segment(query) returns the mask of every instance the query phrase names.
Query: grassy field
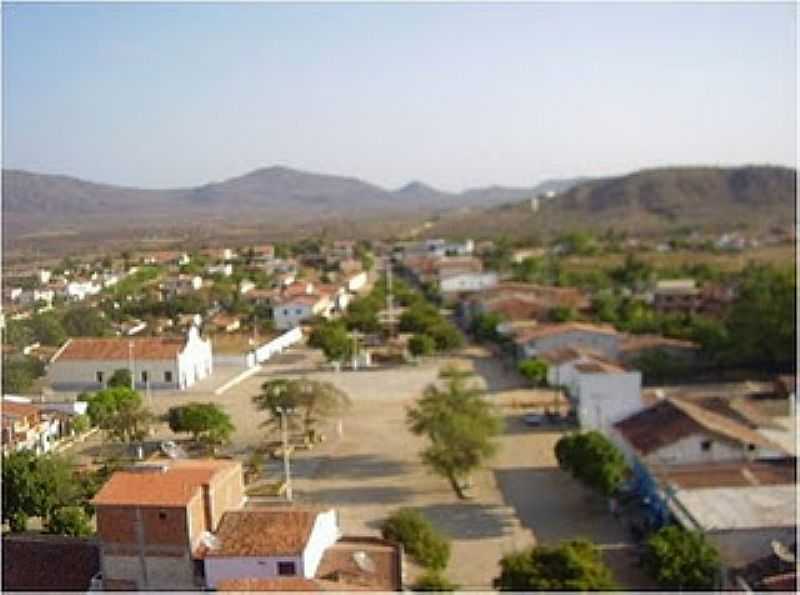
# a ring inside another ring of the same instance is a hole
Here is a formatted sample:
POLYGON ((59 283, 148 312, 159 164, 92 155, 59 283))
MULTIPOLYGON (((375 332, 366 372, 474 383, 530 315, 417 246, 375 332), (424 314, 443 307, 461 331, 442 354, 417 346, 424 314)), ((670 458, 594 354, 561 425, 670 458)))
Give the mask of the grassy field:
MULTIPOLYGON (((750 262, 785 266, 795 263, 796 259, 795 245, 781 245, 764 247, 733 253, 717 253, 684 250, 663 253, 652 251, 637 253, 637 257, 658 268, 676 268, 686 264, 706 264, 728 271, 740 270, 750 262)), ((563 266, 565 270, 576 272, 586 272, 594 270, 615 268, 624 262, 625 254, 608 254, 598 256, 568 257, 563 260, 563 266)))

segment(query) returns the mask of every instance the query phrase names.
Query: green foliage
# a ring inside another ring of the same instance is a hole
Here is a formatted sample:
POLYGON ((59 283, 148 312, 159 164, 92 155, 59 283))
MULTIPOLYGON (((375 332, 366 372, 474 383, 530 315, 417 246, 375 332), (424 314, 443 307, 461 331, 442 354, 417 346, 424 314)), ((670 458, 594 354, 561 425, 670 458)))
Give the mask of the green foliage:
POLYGON ((571 308, 563 306, 554 306, 548 313, 548 317, 551 322, 567 322, 575 319, 576 315, 575 311, 571 308))
POLYGON ((44 364, 39 359, 29 356, 13 356, 3 358, 2 375, 2 388, 4 393, 23 393, 29 390, 32 386, 35 380, 43 375, 45 371, 44 364))
POLYGON ((415 591, 433 591, 452 592, 459 589, 459 585, 451 582, 440 571, 430 570, 422 574, 413 585, 412 588, 415 591))
POLYGON ((25 450, 9 453, 3 460, 2 475, 3 519, 12 524, 12 530, 22 531, 26 529, 27 517, 38 516, 48 520, 54 510, 63 506, 75 505, 80 502, 82 493, 80 485, 73 474, 70 461, 61 456, 50 453, 45 455, 37 456, 32 452, 25 450))
POLYGON ((5 328, 3 332, 3 342, 8 345, 14 346, 16 349, 21 350, 35 341, 33 330, 27 322, 23 320, 8 320, 5 328))
POLYGON ((116 369, 106 384, 108 388, 119 388, 117 387, 130 388, 132 385, 132 379, 130 369, 116 369))
POLYGON ((193 441, 213 446, 221 445, 229 442, 231 435, 235 429, 228 414, 226 413, 215 403, 190 403, 186 405, 173 407, 168 410, 167 419, 170 429, 177 433, 191 433, 193 441))
POLYGON ((613 590, 617 588, 610 570, 603 562, 599 551, 591 542, 579 539, 563 542, 557 547, 539 546, 506 555, 500 560, 501 574, 494 581, 494 588, 517 591, 538 591, 559 590, 568 591, 613 590))
POLYGON ((518 371, 523 376, 534 386, 544 386, 547 382, 547 378, 548 368, 547 364, 540 360, 535 358, 521 360, 518 365, 518 371))
POLYGON ((395 512, 385 520, 381 528, 382 538, 402 543, 407 553, 419 564, 433 570, 441 570, 446 567, 450 556, 450 543, 434 529, 430 523, 422 514, 415 510, 406 507, 395 512))
POLYGON ((101 311, 94 307, 82 306, 74 306, 65 312, 62 318, 62 325, 67 335, 73 337, 97 337, 109 335, 111 331, 110 321, 101 315, 101 311))
POLYGON ((409 351, 414 357, 427 356, 433 353, 436 347, 436 344, 434 339, 428 335, 422 334, 416 334, 409 339, 408 346, 409 351))
POLYGON ((732 307, 726 323, 730 344, 726 354, 726 358, 730 363, 790 368, 796 366, 796 277, 792 269, 781 270, 764 266, 753 266, 747 268, 743 273, 738 296, 732 307))
POLYGON ((558 238, 555 243, 561 246, 564 254, 586 256, 595 255, 600 251, 600 247, 596 239, 589 232, 571 232, 563 235, 558 238))
POLYGON ((662 528, 648 539, 643 560, 644 569, 658 582, 660 587, 671 590, 684 590, 688 589, 705 590, 712 590, 716 585, 721 566, 718 553, 712 545, 706 541, 701 533, 687 531, 674 525, 662 528))
POLYGON ((654 268, 645 261, 636 257, 634 254, 628 253, 625 258, 624 263, 620 266, 612 269, 609 274, 612 280, 621 285, 632 288, 644 287, 653 281, 656 275, 654 268))
POLYGON ((644 352, 635 359, 632 363, 633 367, 641 371, 644 383, 649 385, 662 384, 675 380, 679 380, 686 377, 691 371, 691 366, 685 359, 678 356, 671 355, 668 351, 661 349, 652 349, 644 352))
POLYGON ((480 313, 473 317, 470 327, 470 332, 480 341, 496 341, 500 338, 496 327, 504 321, 504 317, 500 314, 496 312, 489 312, 487 313, 480 313))
POLYGON ((560 468, 571 473, 575 478, 584 483, 589 487, 600 492, 606 496, 612 496, 626 477, 628 470, 624 457, 617 447, 602 434, 596 431, 567 434, 560 439, 555 446, 555 452, 560 468))
POLYGON ((348 329, 366 333, 375 333, 380 331, 381 327, 377 315, 382 305, 377 300, 370 298, 362 298, 356 300, 349 304, 344 320, 348 329))
POLYGON ((88 431, 91 427, 91 423, 88 415, 77 415, 72 421, 71 427, 75 433, 79 435, 84 433, 88 431))
POLYGON ((464 341, 463 337, 456 327, 442 316, 437 307, 428 302, 422 300, 414 303, 404 312, 399 321, 399 329, 404 332, 409 332, 428 335, 434 340, 437 351, 447 351, 461 347, 464 341))
POLYGON ((309 338, 308 342, 309 346, 321 349, 329 361, 342 362, 352 357, 353 351, 353 340, 349 335, 344 325, 339 321, 324 321, 316 325, 309 338))
POLYGON ((28 322, 32 332, 34 340, 44 345, 54 346, 58 346, 64 343, 67 339, 67 335, 63 326, 57 315, 51 311, 35 314, 28 322))
POLYGON ((290 428, 301 428, 307 436, 313 433, 316 425, 320 419, 337 414, 350 406, 349 397, 330 382, 322 382, 300 378, 298 379, 278 379, 265 382, 262 386, 260 394, 253 397, 253 402, 258 410, 269 412, 270 418, 263 424, 278 429, 281 423, 279 408, 294 410, 298 415, 287 415, 287 422, 290 428))
POLYGON ((487 269, 497 271, 502 273, 511 270, 513 263, 513 246, 511 240, 506 237, 502 237, 495 241, 494 246, 490 252, 484 256, 483 263, 487 269))
POLYGON ((83 508, 79 506, 66 506, 54 510, 47 523, 46 528, 46 533, 79 537, 86 537, 92 534, 92 529, 90 523, 89 517, 83 508))
POLYGON ((149 410, 144 407, 140 394, 127 387, 118 387, 105 389, 92 394, 80 394, 78 399, 88 402, 87 413, 92 423, 107 432, 112 439, 127 442, 141 440, 146 436, 154 420, 153 416, 149 410))
POLYGON ((465 498, 462 485, 466 478, 496 452, 497 446, 494 439, 501 430, 501 422, 494 414, 489 404, 482 399, 480 390, 466 383, 466 374, 452 369, 444 369, 439 376, 446 384, 445 390, 434 384, 428 386, 414 408, 407 410, 407 423, 413 434, 426 436, 431 444, 421 453, 422 462, 435 473, 446 478, 459 498, 465 498))

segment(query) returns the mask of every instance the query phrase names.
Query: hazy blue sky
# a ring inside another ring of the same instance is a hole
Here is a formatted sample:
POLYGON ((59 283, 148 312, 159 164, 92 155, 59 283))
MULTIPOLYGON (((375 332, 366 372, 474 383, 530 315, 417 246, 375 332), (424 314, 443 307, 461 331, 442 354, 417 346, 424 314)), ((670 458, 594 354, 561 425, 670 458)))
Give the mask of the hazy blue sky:
POLYGON ((122 184, 156 187, 194 185, 237 175, 275 163, 308 170, 356 176, 392 188, 416 178, 451 191, 489 183, 527 185, 546 178, 621 173, 645 166, 677 164, 796 163, 796 66, 797 6, 790 4, 723 4, 331 5, 237 4, 148 5, 144 4, 8 5, 3 6, 3 166, 122 184))

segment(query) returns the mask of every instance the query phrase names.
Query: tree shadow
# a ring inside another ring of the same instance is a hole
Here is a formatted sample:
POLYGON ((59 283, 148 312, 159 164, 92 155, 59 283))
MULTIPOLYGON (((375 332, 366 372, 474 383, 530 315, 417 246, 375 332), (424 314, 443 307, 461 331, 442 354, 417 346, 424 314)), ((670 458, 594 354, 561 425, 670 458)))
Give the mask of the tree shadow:
POLYGON ((380 478, 408 474, 411 469, 410 465, 401 461, 389 459, 374 455, 366 454, 362 455, 339 456, 331 455, 323 455, 305 458, 313 465, 315 460, 319 460, 315 477, 321 479, 363 479, 380 478))
POLYGON ((414 498, 417 492, 409 488, 392 486, 364 486, 366 487, 318 489, 308 492, 298 489, 294 491, 299 499, 309 503, 329 505, 345 508, 351 506, 361 506, 371 504, 401 504, 414 498))
MULTIPOLYGON (((513 527, 513 515, 505 507, 494 505, 488 505, 466 501, 447 504, 437 504, 425 506, 409 507, 419 512, 444 534, 452 539, 465 540, 476 540, 500 537, 510 533, 513 527)), ((380 529, 383 519, 366 523, 370 528, 380 529)))

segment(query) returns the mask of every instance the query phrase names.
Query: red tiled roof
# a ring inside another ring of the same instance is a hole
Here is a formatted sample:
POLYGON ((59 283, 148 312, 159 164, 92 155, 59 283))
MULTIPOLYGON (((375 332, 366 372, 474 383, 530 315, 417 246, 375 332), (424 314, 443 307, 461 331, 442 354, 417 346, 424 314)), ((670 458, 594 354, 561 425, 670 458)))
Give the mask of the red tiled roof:
POLYGON ((489 312, 495 312, 501 314, 508 320, 524 320, 543 317, 549 312, 550 306, 539 301, 522 297, 506 297, 489 301, 485 306, 485 310, 489 312))
POLYGON ((230 511, 225 513, 215 534, 219 546, 206 550, 205 557, 295 555, 301 553, 306 546, 319 511, 282 508, 283 509, 230 511))
POLYGON ((70 360, 128 360, 131 356, 138 360, 154 360, 175 359, 185 346, 185 340, 172 338, 76 338, 70 339, 61 353, 56 355, 53 361, 70 360))
POLYGON ((679 465, 670 465, 657 469, 657 475, 665 481, 680 489, 694 489, 712 487, 746 487, 762 485, 784 485, 796 483, 796 472, 793 459, 780 459, 774 460, 685 464, 679 465))
POLYGON ((657 335, 645 334, 641 335, 625 335, 620 345, 620 350, 626 352, 657 348, 669 348, 698 349, 699 345, 691 341, 669 338, 657 335))
POLYGON ((318 592, 324 590, 317 580, 295 577, 282 577, 278 578, 244 578, 219 581, 216 585, 216 591, 275 591, 284 592, 291 591, 318 592))
POLYGON ((215 460, 181 460, 162 463, 167 471, 154 470, 152 465, 137 471, 116 471, 91 501, 94 505, 123 506, 185 506, 193 499, 203 485, 208 485, 217 474, 241 465, 239 462, 215 460))
POLYGON ((609 325, 598 325, 586 323, 571 322, 567 323, 560 323, 539 325, 533 328, 520 333, 515 339, 515 343, 526 343, 531 340, 573 332, 582 332, 603 334, 613 336, 618 334, 614 327, 609 325))
POLYGON ((3 400, 0 406, 0 410, 3 416, 24 417, 39 414, 40 410, 37 406, 26 403, 20 403, 3 400))
POLYGON ((622 366, 601 358, 592 357, 588 361, 575 364, 575 369, 580 372, 590 374, 621 373, 629 372, 629 370, 622 366))

